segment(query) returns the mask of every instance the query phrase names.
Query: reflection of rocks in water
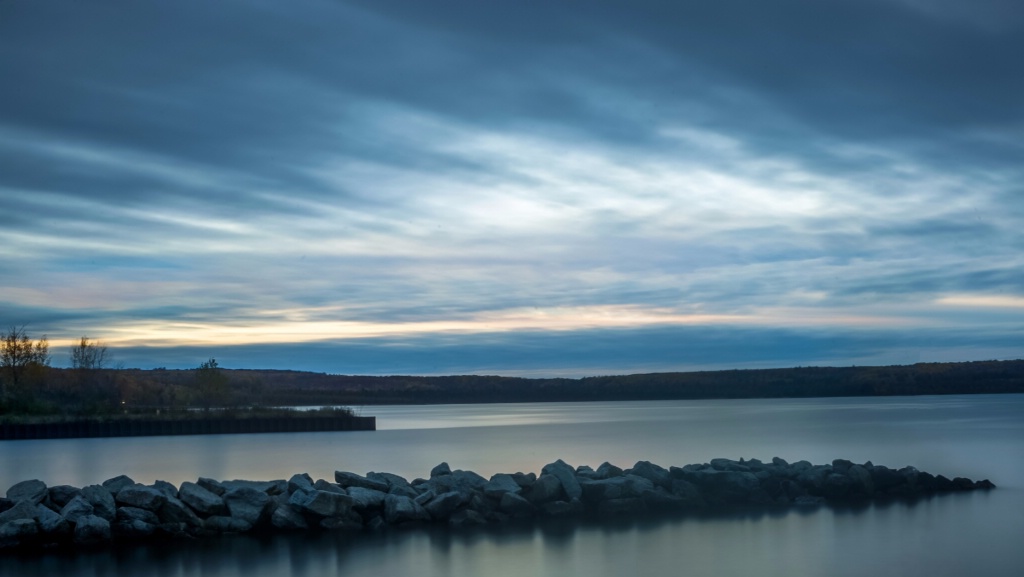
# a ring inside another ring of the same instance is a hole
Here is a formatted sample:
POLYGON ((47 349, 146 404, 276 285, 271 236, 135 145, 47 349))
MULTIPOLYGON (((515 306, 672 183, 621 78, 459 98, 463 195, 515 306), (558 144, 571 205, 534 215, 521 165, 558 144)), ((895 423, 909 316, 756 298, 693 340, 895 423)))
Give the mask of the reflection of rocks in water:
MULTIPOLYGON (((664 468, 644 460, 625 470, 606 463, 595 469, 585 466, 575 468, 560 460, 545 466, 539 474, 497 474, 488 479, 470 471, 451 470, 444 462, 433 469, 429 478, 409 481, 395 474, 335 472, 334 483, 299 474, 286 481, 218 481, 203 479, 177 487, 161 481, 146 487, 123 476, 83 489, 66 486, 48 488, 39 480, 17 483, 0 502, 0 548, 27 549, 43 546, 81 546, 111 543, 134 545, 170 541, 210 543, 205 537, 237 533, 260 535, 300 532, 305 543, 313 536, 340 535, 398 527, 445 526, 449 527, 508 526, 512 532, 525 525, 507 522, 535 518, 548 536, 572 535, 572 528, 590 522, 634 523, 663 514, 764 516, 784 514, 788 509, 809 510, 826 503, 843 512, 892 501, 909 502, 945 493, 994 488, 993 483, 934 475, 909 467, 896 469, 838 459, 825 466, 801 461, 792 464, 776 457, 773 461, 714 459, 709 463, 664 468)), ((216 540, 217 547, 248 548, 255 540, 216 540)), ((448 539, 432 528, 431 539, 448 539)), ((138 548, 143 556, 152 548, 138 548)))

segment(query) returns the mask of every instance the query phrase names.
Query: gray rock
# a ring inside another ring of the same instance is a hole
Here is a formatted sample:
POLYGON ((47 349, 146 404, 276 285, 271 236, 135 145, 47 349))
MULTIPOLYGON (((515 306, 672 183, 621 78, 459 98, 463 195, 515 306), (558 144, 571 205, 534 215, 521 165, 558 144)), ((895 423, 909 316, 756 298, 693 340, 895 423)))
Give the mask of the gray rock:
POLYGON ((884 466, 879 465, 870 469, 871 476, 876 491, 886 493, 893 492, 893 489, 906 482, 905 478, 897 472, 884 466))
POLYGON ((359 487, 349 487, 348 492, 353 502, 352 507, 357 510, 377 509, 382 507, 387 493, 371 489, 359 487))
POLYGON ((447 462, 442 462, 431 469, 430 474, 431 478, 444 475, 450 475, 452 472, 447 462))
POLYGON ((94 508, 83 495, 78 495, 69 501, 60 511, 60 515, 68 521, 72 523, 77 523, 78 519, 84 516, 96 514, 94 508))
POLYGON ((770 502, 771 498, 760 486, 760 481, 755 475, 749 472, 731 471, 716 469, 705 469, 698 471, 685 473, 683 479, 692 483, 698 488, 705 500, 712 504, 733 504, 757 502, 770 502))
POLYGON ((826 478, 831 472, 831 467, 823 466, 814 466, 801 470, 794 480, 809 492, 816 495, 820 495, 826 478))
POLYGON ((197 484, 189 482, 183 482, 179 491, 179 499, 198 513, 205 516, 218 515, 226 515, 228 511, 222 497, 197 484))
POLYGON ((0 524, 6 523, 12 521, 22 519, 27 519, 36 520, 38 516, 38 506, 30 500, 20 500, 13 507, 0 514, 0 524))
POLYGON ((433 477, 429 482, 430 489, 439 494, 451 491, 456 491, 470 493, 475 490, 480 489, 489 481, 472 471, 455 470, 449 474, 433 477))
POLYGON ((670 489, 672 479, 670 478, 669 471, 659 466, 648 461, 639 461, 634 466, 629 473, 649 480, 656 486, 666 489, 670 489))
POLYGON ((152 487, 162 492, 166 496, 172 498, 178 498, 178 491, 176 487, 172 484, 168 482, 160 480, 156 480, 152 487))
POLYGON ((38 480, 25 480, 14 485, 7 490, 6 497, 13 502, 26 500, 30 501, 34 504, 39 504, 48 496, 48 492, 46 484, 38 480))
POLYGON ((59 509, 64 507, 75 497, 81 495, 81 489, 79 488, 67 485, 60 485, 49 487, 48 492, 49 501, 55 508, 59 509))
POLYGON ((108 542, 111 538, 111 524, 105 519, 95 515, 88 515, 80 518, 74 527, 73 538, 74 543, 81 545, 89 545, 108 542))
POLYGON ((409 482, 401 476, 389 473, 385 473, 369 472, 366 477, 371 480, 385 483, 389 488, 388 492, 392 492, 396 489, 403 488, 410 488, 409 482))
POLYGON ((200 477, 197 481, 197 485, 218 496, 222 496, 226 493, 227 489, 218 481, 210 478, 200 477))
POLYGON ((82 488, 82 496, 93 506, 95 515, 108 521, 108 523, 114 520, 116 516, 116 505, 114 497, 106 488, 99 485, 90 485, 82 488))
POLYGON ((434 498, 436 495, 433 490, 428 490, 414 497, 414 501, 418 504, 422 506, 434 498))
POLYGON ((466 509, 455 512, 448 519, 449 526, 457 528, 462 527, 477 526, 486 524, 487 522, 485 517, 476 511, 466 509))
POLYGON ((781 458, 777 457, 772 457, 772 464, 778 467, 787 468, 789 467, 789 463, 785 460, 781 458))
POLYGON ((229 490, 224 494, 223 499, 230 513, 231 517, 245 522, 251 527, 260 523, 263 519, 271 500, 268 494, 254 488, 245 486, 229 490))
POLYGON ((537 504, 562 499, 564 494, 561 481, 556 476, 549 474, 542 474, 533 485, 526 497, 530 501, 537 504))
POLYGON ((504 493, 509 493, 518 494, 522 491, 522 487, 516 482, 511 475, 499 473, 491 477, 490 481, 482 487, 483 492, 488 496, 493 498, 500 499, 504 493))
POLYGON ((430 516, 424 508, 416 503, 413 499, 403 496, 389 494, 385 499, 384 504, 384 518, 388 523, 392 525, 405 522, 416 521, 426 521, 430 519, 430 516))
POLYGON ((566 495, 570 499, 578 499, 582 497, 582 490, 576 477, 574 468, 560 459, 555 462, 544 466, 542 470, 542 474, 550 474, 555 476, 559 480, 566 495))
POLYGON ((204 520, 203 526, 205 530, 217 533, 240 533, 249 531, 253 528, 253 524, 244 519, 232 516, 219 516, 215 515, 204 520))
POLYGON ((308 492, 314 490, 313 479, 306 473, 293 475, 288 481, 288 493, 291 494, 298 490, 302 490, 308 492))
POLYGON ((624 471, 620 468, 607 462, 603 462, 595 471, 597 479, 606 479, 614 477, 618 477, 624 475, 624 471))
POLYGON ((350 495, 317 490, 309 493, 304 493, 304 498, 297 499, 300 493, 294 493, 289 503, 305 513, 321 518, 346 516, 352 508, 354 501, 350 495))
POLYGON ((520 472, 518 472, 511 475, 514 481, 525 491, 527 491, 532 488, 537 479, 537 475, 533 472, 525 474, 520 472))
POLYGON ((262 481, 238 480, 232 480, 230 481, 222 481, 221 485, 225 490, 225 494, 235 489, 247 488, 256 490, 265 493, 270 496, 278 495, 287 492, 288 488, 288 483, 284 480, 262 481))
POLYGON ((856 494, 862 494, 868 496, 874 495, 874 483, 871 474, 867 469, 860 465, 854 464, 847 471, 847 475, 850 479, 852 483, 851 491, 856 494))
POLYGON ((189 527, 198 527, 202 526, 202 522, 195 512, 179 499, 174 497, 168 496, 166 501, 161 508, 158 514, 161 523, 183 523, 189 527))
POLYGON ((271 523, 275 528, 283 530, 303 530, 308 529, 308 524, 303 516, 289 505, 285 504, 278 506, 271 517, 271 523))
POLYGON ((834 473, 845 475, 847 472, 853 465, 851 461, 844 459, 834 459, 831 464, 834 473))
POLYGON ((116 502, 125 506, 136 507, 156 512, 163 506, 167 499, 166 495, 158 489, 142 485, 136 484, 123 487, 116 493, 115 498, 116 502))
POLYGON ((345 489, 336 484, 330 483, 328 481, 320 479, 315 482, 313 486, 313 490, 323 491, 340 494, 347 494, 345 489))
POLYGON ((694 484, 682 479, 673 479, 671 487, 671 493, 683 499, 686 505, 696 507, 702 507, 706 504, 698 489, 694 484))
POLYGON ((390 487, 386 482, 371 480, 366 477, 350 472, 335 471, 335 479, 338 485, 347 489, 351 487, 360 487, 379 491, 387 493, 390 487))
POLYGON ((746 465, 742 463, 729 459, 723 458, 717 458, 711 460, 710 464, 713 469, 720 471, 745 472, 750 472, 751 469, 746 465))
POLYGON ((102 483, 102 486, 109 491, 112 495, 116 495, 121 489, 137 484, 131 478, 125 475, 121 475, 107 480, 102 483))
POLYGON ((34 519, 16 519, 4 523, 0 523, 0 549, 5 549, 14 548, 34 540, 38 535, 40 530, 37 523, 34 519))
POLYGON ((459 506, 466 502, 466 494, 456 491, 450 491, 436 496, 424 505, 424 509, 429 513, 432 518, 439 520, 446 519, 452 515, 459 506))
POLYGON ((126 506, 118 508, 116 518, 116 522, 129 522, 137 520, 153 525, 157 525, 161 522, 155 512, 135 507, 126 506))
POLYGON ((515 518, 522 518, 535 516, 537 512, 536 507, 526 499, 512 492, 505 492, 501 494, 499 506, 499 510, 515 518))
POLYGON ((40 530, 45 534, 52 536, 69 534, 71 531, 71 526, 66 519, 59 514, 42 505, 37 505, 37 514, 36 519, 39 525, 40 530))
POLYGON ((842 499, 846 497, 853 486, 853 482, 846 475, 833 473, 827 476, 822 486, 822 496, 828 499, 842 499))

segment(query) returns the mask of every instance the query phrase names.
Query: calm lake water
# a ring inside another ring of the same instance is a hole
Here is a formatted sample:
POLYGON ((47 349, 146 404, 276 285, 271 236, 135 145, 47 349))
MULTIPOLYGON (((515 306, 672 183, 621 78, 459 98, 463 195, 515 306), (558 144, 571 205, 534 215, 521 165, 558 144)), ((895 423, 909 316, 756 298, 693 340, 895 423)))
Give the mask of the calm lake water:
POLYGON ((645 459, 667 466, 709 461, 715 457, 801 460, 824 464, 838 457, 899 467, 908 464, 939 475, 992 479, 998 490, 946 496, 912 504, 896 503, 848 509, 822 509, 607 524, 529 526, 455 533, 444 530, 395 531, 384 535, 321 534, 257 539, 245 537, 217 539, 188 547, 145 547, 127 551, 27 558, 0 557, 0 575, 127 575, 237 577, 346 575, 351 576, 675 575, 820 575, 1024 576, 1024 395, 977 396, 472 405, 364 407, 360 413, 378 416, 377 432, 278 434, 0 442, 0 490, 26 478, 83 486, 124 473, 145 484, 161 478, 176 484, 202 476, 223 479, 274 479, 301 472, 333 481, 333 470, 396 472, 408 478, 425 477, 438 462, 488 475, 498 472, 535 471, 555 459, 595 466, 606 460, 623 467, 645 459))

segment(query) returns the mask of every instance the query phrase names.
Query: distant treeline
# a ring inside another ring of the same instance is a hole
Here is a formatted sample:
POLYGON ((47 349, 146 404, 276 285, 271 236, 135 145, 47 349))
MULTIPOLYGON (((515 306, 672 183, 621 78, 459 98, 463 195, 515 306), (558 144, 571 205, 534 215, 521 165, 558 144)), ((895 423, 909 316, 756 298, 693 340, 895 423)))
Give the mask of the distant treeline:
MULTIPOLYGON (((952 363, 922 363, 906 366, 860 367, 810 367, 639 374, 632 375, 542 379, 471 375, 432 377, 404 376, 350 376, 294 371, 221 369, 230 387, 230 398, 268 405, 345 405, 643 400, 918 395, 1000 393, 1024 393, 1024 360, 952 363)), ((150 390, 158 392, 156 398, 137 400, 146 403, 159 403, 178 396, 173 391, 187 391, 195 380, 195 370, 146 370, 128 369, 123 371, 122 380, 136 384, 138 391, 150 390)))

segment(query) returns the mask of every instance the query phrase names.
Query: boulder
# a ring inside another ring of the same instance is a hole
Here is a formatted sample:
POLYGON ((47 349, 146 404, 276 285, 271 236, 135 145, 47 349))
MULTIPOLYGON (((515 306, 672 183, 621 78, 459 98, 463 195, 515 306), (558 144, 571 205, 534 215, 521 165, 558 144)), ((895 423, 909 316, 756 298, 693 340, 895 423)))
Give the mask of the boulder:
POLYGON ((95 515, 88 515, 80 518, 75 525, 73 536, 74 543, 81 545, 90 545, 108 542, 111 538, 111 524, 105 519, 95 515))
POLYGON ((51 537, 65 535, 71 533, 71 526, 66 519, 59 514, 48 508, 42 505, 37 505, 37 512, 36 519, 39 525, 41 532, 51 537))
POLYGON ((564 495, 563 487, 561 481, 553 475, 549 474, 542 474, 533 485, 526 497, 530 501, 537 504, 562 499, 564 495))
POLYGON ((60 511, 60 515, 70 522, 75 523, 83 516, 96 514, 94 508, 83 495, 78 495, 69 501, 60 511))
POLYGON ((197 485, 218 496, 223 496, 227 490, 219 481, 209 478, 201 477, 197 481, 197 485))
POLYGON ((38 505, 48 496, 48 492, 46 484, 38 480, 25 480, 14 485, 7 490, 6 497, 13 502, 26 500, 38 505))
POLYGON ((350 514, 342 517, 329 517, 320 520, 319 527, 326 530, 335 531, 360 531, 363 527, 363 523, 361 517, 357 514, 350 511, 350 514))
POLYGON ((188 527, 198 527, 202 526, 202 522, 195 512, 179 499, 174 497, 168 496, 166 501, 160 509, 158 515, 160 519, 161 523, 183 523, 188 527))
POLYGON ((384 483, 389 487, 389 492, 393 492, 393 490, 403 488, 409 488, 410 486, 409 482, 401 476, 389 473, 383 473, 371 472, 366 475, 367 479, 384 483))
POLYGON ((492 476, 490 480, 482 488, 483 492, 488 496, 493 498, 500 499, 504 493, 509 493, 518 494, 522 491, 522 487, 515 481, 511 475, 500 473, 492 476))
POLYGON ((176 498, 178 497, 178 491, 176 487, 172 484, 166 481, 158 480, 157 479, 151 487, 160 491, 167 497, 176 498))
POLYGON ((381 508, 387 493, 371 489, 359 487, 349 487, 348 494, 351 498, 353 502, 352 507, 357 510, 363 511, 364 510, 381 508))
POLYGON ((225 493, 235 489, 246 488, 253 489, 265 493, 270 496, 286 493, 288 489, 287 481, 283 480, 261 481, 240 480, 222 481, 221 486, 225 489, 225 493))
POLYGON ((772 457, 772 464, 777 467, 784 468, 788 468, 789 464, 786 460, 779 457, 772 457))
POLYGON ((586 503, 598 503, 606 500, 626 498, 638 498, 646 492, 654 490, 655 486, 650 480, 630 474, 624 476, 598 480, 585 480, 581 481, 583 496, 582 500, 586 503))
POLYGON ((729 471, 718 469, 704 469, 699 471, 685 473, 684 479, 694 484, 709 504, 724 505, 757 502, 761 501, 770 502, 770 498, 760 486, 760 480, 751 472, 729 471))
POLYGON ((537 479, 537 475, 531 472, 526 474, 519 472, 511 474, 511 476, 516 483, 525 491, 527 491, 532 488, 537 479))
POLYGON ((306 473, 293 475, 288 481, 288 493, 291 494, 298 490, 302 490, 308 492, 314 490, 314 483, 312 478, 306 473))
POLYGON ((389 495, 385 498, 384 505, 384 517, 385 521, 392 525, 405 522, 416 521, 426 521, 430 519, 430 516, 424 508, 408 497, 396 495, 389 495))
POLYGON ((607 462, 603 462, 595 471, 597 479, 607 479, 624 475, 624 471, 620 468, 607 462))
MULTIPOLYGON (((851 486, 850 491, 852 495, 858 495, 869 496, 873 495, 875 489, 871 473, 864 467, 860 465, 854 464, 847 469, 846 474, 849 478, 851 482, 851 486)), ((935 478, 928 474, 928 477, 935 478)))
POLYGON ((896 471, 883 466, 879 465, 870 469, 872 480, 876 491, 883 493, 891 493, 900 485, 906 482, 905 478, 896 471))
POLYGON ((108 521, 108 523, 113 521, 116 516, 116 505, 114 497, 106 488, 99 485, 90 485, 82 488, 82 496, 93 506, 95 515, 108 521))
POLYGON ((834 459, 832 462, 832 466, 833 472, 838 474, 845 475, 850 468, 854 465, 851 461, 844 459, 834 459))
POLYGON ((827 476, 822 487, 822 495, 827 499, 837 500, 847 497, 853 487, 853 483, 849 477, 842 474, 832 473, 827 476))
POLYGON ((711 459, 710 466, 712 468, 719 471, 734 472, 749 472, 752 470, 747 465, 730 459, 722 458, 711 459))
POLYGON ((136 507, 154 512, 159 510, 167 500, 166 495, 158 489, 138 484, 122 487, 116 494, 115 497, 116 502, 125 506, 136 507))
POLYGON ((370 489, 387 493, 390 488, 386 482, 373 480, 351 472, 335 471, 335 482, 343 488, 347 489, 351 487, 360 487, 370 489))
POLYGON ((424 508, 432 518, 439 520, 449 518, 456 509, 466 501, 466 494, 456 491, 450 491, 436 496, 425 504, 424 508))
POLYGON ((126 506, 118 508, 116 518, 116 522, 129 522, 137 520, 153 525, 157 525, 161 522, 155 512, 135 507, 126 506))
POLYGON ((519 495, 511 492, 505 492, 500 495, 499 510, 515 518, 522 518, 535 516, 537 512, 537 508, 527 500, 519 495))
POLYGON ((289 505, 295 506, 301 511, 310 515, 321 518, 346 516, 352 508, 354 501, 349 495, 325 491, 316 490, 312 492, 304 493, 294 493, 289 501, 289 505))
POLYGON ((576 477, 574 468, 560 459, 555 462, 544 466, 542 469, 542 474, 549 474, 555 476, 560 482, 565 495, 570 499, 578 499, 582 497, 582 490, 576 477))
POLYGON ((271 517, 271 523, 275 528, 283 530, 303 530, 308 529, 308 523, 302 515, 288 504, 282 504, 276 508, 271 517))
POLYGON ((222 497, 197 484, 189 482, 183 482, 179 491, 179 499, 202 516, 223 515, 227 514, 228 510, 222 497))
POLYGON ((0 523, 0 549, 4 549, 13 548, 35 540, 39 533, 39 527, 37 523, 34 519, 16 519, 4 523, 0 523))
POLYGON ((348 491, 336 484, 331 483, 325 480, 319 479, 314 483, 313 488, 314 491, 322 491, 346 495, 348 491))
POLYGON ((0 497, 0 513, 4 512, 14 506, 14 502, 4 497, 0 497))
POLYGON ((109 491, 112 495, 116 495, 121 489, 137 484, 131 478, 125 475, 121 475, 107 480, 102 483, 102 486, 109 491))
POLYGON ((454 470, 451 474, 434 477, 428 482, 429 488, 437 494, 452 491, 457 491, 467 493, 471 493, 475 490, 480 489, 489 481, 478 474, 471 471, 454 470))
POLYGON ((251 527, 257 525, 262 521, 270 503, 270 496, 266 493, 250 487, 240 487, 228 491, 224 494, 223 498, 232 518, 242 520, 251 527))
POLYGON ((450 475, 452 472, 447 462, 442 462, 431 469, 430 474, 431 478, 444 475, 450 475))
POLYGON ((81 489, 79 488, 67 485, 59 485, 48 488, 48 497, 49 501, 55 508, 60 509, 67 505, 74 497, 81 495, 81 489))
POLYGON ((629 473, 647 479, 657 486, 667 489, 671 489, 671 480, 669 471, 659 466, 648 461, 640 461, 635 464, 629 473))
POLYGON ((12 521, 22 519, 30 519, 34 521, 38 518, 38 506, 30 500, 20 500, 11 508, 0 514, 0 524, 6 523, 12 521))

